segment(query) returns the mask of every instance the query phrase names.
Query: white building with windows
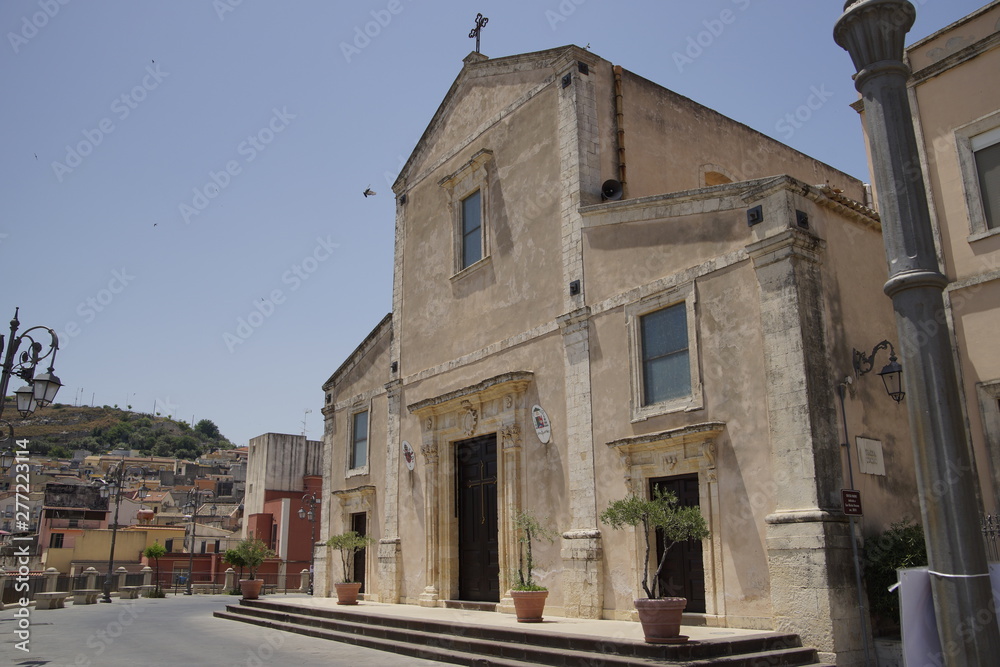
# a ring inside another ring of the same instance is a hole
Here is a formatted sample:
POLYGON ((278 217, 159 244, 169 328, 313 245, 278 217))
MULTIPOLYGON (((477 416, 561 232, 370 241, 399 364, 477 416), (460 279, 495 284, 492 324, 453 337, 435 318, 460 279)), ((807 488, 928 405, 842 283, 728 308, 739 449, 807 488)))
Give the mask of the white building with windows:
MULTIPOLYGON (((395 273, 392 311, 325 382, 322 540, 348 529, 362 530, 378 540, 361 562, 368 600, 429 606, 474 602, 504 612, 518 548, 511 518, 518 508, 530 511, 561 537, 535 546, 536 579, 550 590, 545 614, 630 620, 641 588, 642 535, 613 531, 597 519, 610 500, 663 487, 700 507, 712 536, 672 552, 665 589, 688 598, 687 623, 796 631, 822 654, 850 662, 862 650, 848 524, 840 503, 849 461, 863 498, 865 534, 918 513, 905 411, 889 399, 875 374, 854 378, 853 353, 895 336, 891 305, 881 292, 886 272, 878 215, 867 206, 862 182, 576 46, 494 59, 471 53, 396 181, 395 273), (859 472, 854 441, 862 436, 883 466, 859 472), (852 375, 845 399, 847 434, 841 425, 838 389, 852 375)), ((318 594, 329 594, 341 574, 338 554, 317 553, 318 594)))

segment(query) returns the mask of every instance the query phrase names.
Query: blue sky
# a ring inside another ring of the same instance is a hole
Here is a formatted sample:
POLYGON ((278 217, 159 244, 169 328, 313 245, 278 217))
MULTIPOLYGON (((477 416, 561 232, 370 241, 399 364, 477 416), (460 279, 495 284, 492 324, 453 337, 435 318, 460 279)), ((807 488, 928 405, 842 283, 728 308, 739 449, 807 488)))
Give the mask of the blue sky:
MULTIPOLYGON (((831 40, 842 1, 714 0, 681 3, 596 0, 419 1, 113 0, 4 0, 0 6, 0 115, 0 280, 0 318, 4 323, 20 305, 22 326, 49 325, 61 335, 56 371, 65 384, 58 401, 118 405, 186 420, 210 417, 237 445, 273 430, 322 436, 322 384, 391 308, 394 203, 389 187, 475 44, 468 36, 478 11, 490 19, 482 33, 482 53, 495 58, 574 43, 866 181, 866 163, 848 55, 831 40), (361 196, 369 184, 376 197, 361 196)), ((982 1, 923 0, 909 42, 922 38, 982 6, 982 1)))

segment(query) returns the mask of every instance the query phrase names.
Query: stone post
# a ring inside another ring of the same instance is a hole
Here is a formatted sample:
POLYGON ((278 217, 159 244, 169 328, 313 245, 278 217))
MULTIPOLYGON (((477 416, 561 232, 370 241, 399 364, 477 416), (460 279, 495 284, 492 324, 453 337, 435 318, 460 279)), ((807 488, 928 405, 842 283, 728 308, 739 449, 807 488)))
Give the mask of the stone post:
POLYGON ((304 568, 300 573, 300 580, 299 593, 307 593, 309 586, 309 570, 304 568))
POLYGON ((235 578, 236 574, 233 568, 231 567, 225 571, 225 580, 224 585, 226 592, 231 591, 235 589, 235 578))
POLYGON ((141 571, 143 575, 143 587, 152 586, 152 579, 153 569, 148 565, 143 567, 141 571))
POLYGON ((0 610, 3 610, 4 608, 3 598, 8 584, 8 580, 11 579, 11 575, 10 575, 5 572, 0 572, 0 610))
POLYGON ((939 268, 906 85, 911 70, 904 62, 904 40, 916 17, 914 6, 905 0, 850 0, 834 29, 834 40, 849 53, 856 68, 855 86, 862 95, 889 272, 884 291, 892 300, 896 314, 899 345, 915 459, 918 490, 924 524, 937 626, 946 666, 992 665, 1000 653, 1000 640, 983 541, 978 524, 981 509, 977 494, 979 485, 966 435, 958 382, 946 319, 943 291, 948 281, 939 268))
POLYGON ((127 571, 124 566, 119 566, 116 571, 115 571, 118 577, 118 584, 117 588, 119 592, 123 589, 126 584, 127 571))
POLYGON ((55 592, 58 584, 59 571, 55 567, 50 567, 45 570, 44 576, 46 577, 45 592, 55 592))
POLYGON ((95 589, 97 580, 98 574, 97 570, 92 566, 85 569, 83 573, 86 577, 86 589, 95 589))

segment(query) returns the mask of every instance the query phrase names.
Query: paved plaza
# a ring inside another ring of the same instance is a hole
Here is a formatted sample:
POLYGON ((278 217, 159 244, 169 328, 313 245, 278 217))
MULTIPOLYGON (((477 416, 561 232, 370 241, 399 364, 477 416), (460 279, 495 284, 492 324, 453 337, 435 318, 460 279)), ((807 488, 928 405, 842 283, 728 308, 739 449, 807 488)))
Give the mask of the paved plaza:
MULTIPOLYGON (((0 612, 0 664, 18 667, 141 667, 145 666, 196 667, 256 667, 293 665, 297 667, 376 666, 427 666, 444 664, 435 661, 415 659, 305 636, 214 618, 212 613, 238 601, 238 597, 226 595, 169 596, 162 599, 115 600, 111 603, 75 606, 71 603, 62 609, 40 610, 30 607, 28 653, 16 648, 23 641, 17 634, 19 618, 15 616, 16 607, 9 606, 0 612)), ((287 595, 281 599, 309 598, 303 595, 287 595)))

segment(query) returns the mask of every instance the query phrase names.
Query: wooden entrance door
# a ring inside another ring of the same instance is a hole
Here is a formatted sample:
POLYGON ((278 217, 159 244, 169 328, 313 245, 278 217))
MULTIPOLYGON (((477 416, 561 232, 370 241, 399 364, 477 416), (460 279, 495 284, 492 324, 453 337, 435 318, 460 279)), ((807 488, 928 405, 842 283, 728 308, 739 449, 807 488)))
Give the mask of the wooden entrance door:
POLYGON ((459 569, 459 596, 460 600, 498 602, 500 598, 499 585, 499 557, 497 490, 497 440, 496 433, 456 443, 455 452, 456 486, 456 510, 458 521, 459 569))
MULTIPOLYGON (((667 559, 659 580, 660 596, 686 597, 688 601, 685 612, 706 613, 705 578, 701 541, 688 541, 674 545, 668 552, 667 559)), ((698 474, 696 474, 650 480, 650 494, 657 488, 675 493, 681 506, 699 506, 698 474)), ((657 542, 656 557, 658 563, 663 554, 661 533, 657 530, 657 542)))
MULTIPOLYGON (((359 593, 365 593, 366 549, 363 548, 355 553, 353 565, 353 581, 362 583, 359 593)), ((351 530, 363 537, 367 535, 367 514, 363 512, 359 513, 355 513, 350 515, 351 526, 351 530)))

